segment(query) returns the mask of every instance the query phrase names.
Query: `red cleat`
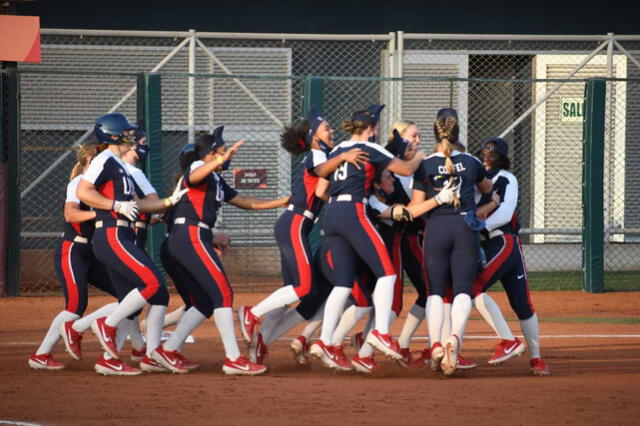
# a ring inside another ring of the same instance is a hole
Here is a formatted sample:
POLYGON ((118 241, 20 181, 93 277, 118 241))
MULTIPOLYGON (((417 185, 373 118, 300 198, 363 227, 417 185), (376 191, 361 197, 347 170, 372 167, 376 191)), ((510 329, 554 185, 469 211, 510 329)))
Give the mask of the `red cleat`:
POLYGON ((294 355, 295 360, 301 365, 306 365, 308 362, 308 357, 310 345, 304 336, 297 336, 291 341, 290 348, 294 355))
POLYGON ((151 358, 158 362, 160 364, 174 373, 183 374, 189 371, 186 367, 182 365, 180 359, 177 355, 177 351, 168 351, 164 350, 163 345, 162 344, 151 353, 151 358))
POLYGON ((458 336, 454 334, 448 338, 445 342, 444 353, 444 357, 442 358, 441 365, 442 370, 445 376, 452 375, 455 371, 457 367, 457 363, 459 352, 460 344, 458 336))
POLYGON ((139 366, 142 371, 152 373, 156 372, 161 373, 166 373, 171 372, 153 359, 146 356, 145 355, 141 361, 140 360, 139 366))
POLYGON ((60 333, 65 345, 66 350, 73 359, 78 360, 82 359, 81 345, 82 337, 83 337, 82 333, 75 331, 72 326, 75 321, 68 321, 61 324, 60 329, 60 333))
POLYGON ((356 352, 359 352, 361 347, 364 345, 365 341, 364 337, 362 332, 359 332, 351 336, 351 344, 353 348, 354 348, 356 352))
POLYGON ((547 363, 541 358, 537 357, 530 360, 530 369, 532 374, 538 376, 547 376, 551 374, 550 369, 547 363))
POLYGON ((240 326, 241 331, 244 338, 246 342, 250 343, 252 341, 254 332, 257 324, 258 324, 258 318, 251 313, 251 306, 241 306, 238 310, 238 315, 240 326))
POLYGON ((100 317, 93 321, 91 327, 93 332, 96 336, 103 350, 107 352, 112 358, 119 359, 119 353, 117 348, 115 342, 117 327, 111 327, 105 323, 106 317, 100 317))
POLYGON ((198 368, 199 368, 200 364, 189 360, 182 354, 181 353, 176 351, 176 356, 180 361, 181 362, 183 367, 190 371, 192 371, 198 368))
POLYGON ((28 363, 29 367, 33 369, 52 370, 60 370, 64 368, 64 364, 61 363, 54 360, 51 354, 44 354, 38 355, 34 354, 29 358, 28 363))
POLYGON ((523 343, 516 338, 513 340, 501 340, 498 344, 497 349, 488 361, 489 365, 498 365, 502 363, 515 356, 519 356, 525 351, 525 347, 523 343))
POLYGON ((384 334, 380 333, 377 329, 372 330, 367 337, 366 342, 370 344, 377 349, 384 353, 387 357, 396 361, 402 358, 398 344, 389 333, 384 334))
POLYGON ((222 368, 224 373, 228 375, 258 375, 262 374, 267 370, 266 366, 250 362, 245 356, 239 356, 236 360, 232 361, 227 358, 222 368))
POLYGON ((347 358, 343 350, 343 345, 333 345, 333 353, 336 355, 335 362, 337 366, 337 370, 342 371, 349 371, 353 370, 351 363, 347 358))
POLYGON ((254 363, 262 364, 262 363, 268 354, 268 349, 263 340, 262 334, 259 332, 253 335, 254 337, 249 346, 249 360, 254 363))
POLYGON ((441 367, 441 362, 444 356, 444 349, 439 341, 432 345, 431 350, 430 358, 431 370, 434 371, 439 371, 441 367))
POLYGON ((113 358, 109 359, 105 359, 103 354, 94 367, 95 371, 100 374, 107 375, 126 376, 130 376, 139 375, 143 372, 141 370, 130 366, 117 359, 113 358))
POLYGON ((402 367, 406 368, 408 367, 412 360, 412 358, 411 353, 409 348, 400 348, 400 353, 403 357, 396 362, 402 367))
POLYGON ((477 364, 464 358, 460 355, 458 355, 457 362, 457 366, 456 368, 460 370, 464 370, 473 369, 477 367, 477 364))
POLYGON ((330 368, 336 370, 340 369, 339 365, 337 361, 338 357, 335 353, 334 350, 335 347, 330 345, 325 345, 322 340, 319 339, 312 344, 310 348, 309 353, 315 357, 321 360, 325 367, 330 368))
POLYGON ((366 357, 362 358, 356 354, 356 355, 351 362, 356 371, 366 374, 370 374, 374 371, 378 369, 379 367, 373 356, 366 357))
POLYGON ((146 356, 146 347, 144 347, 139 351, 134 348, 131 349, 131 354, 130 358, 131 362, 141 362, 146 356))

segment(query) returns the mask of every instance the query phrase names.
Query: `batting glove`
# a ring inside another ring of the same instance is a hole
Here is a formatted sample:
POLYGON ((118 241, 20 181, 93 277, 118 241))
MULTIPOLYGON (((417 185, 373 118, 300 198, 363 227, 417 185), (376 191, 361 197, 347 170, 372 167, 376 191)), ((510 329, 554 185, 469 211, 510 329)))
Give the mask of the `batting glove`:
POLYGON ((407 207, 401 204, 397 204, 391 207, 391 216, 394 221, 412 221, 413 219, 411 214, 407 207))
POLYGON ((440 191, 435 197, 435 199, 438 205, 447 204, 453 201, 456 194, 460 187, 460 183, 452 187, 452 181, 448 181, 443 187, 440 191))
POLYGON ((176 191, 170 196, 164 199, 164 202, 167 207, 169 207, 173 206, 178 203, 184 194, 188 192, 188 188, 186 188, 176 192, 176 191))
POLYGON ((136 218, 139 211, 136 201, 114 201, 112 208, 112 210, 127 217, 131 221, 135 221, 136 218))

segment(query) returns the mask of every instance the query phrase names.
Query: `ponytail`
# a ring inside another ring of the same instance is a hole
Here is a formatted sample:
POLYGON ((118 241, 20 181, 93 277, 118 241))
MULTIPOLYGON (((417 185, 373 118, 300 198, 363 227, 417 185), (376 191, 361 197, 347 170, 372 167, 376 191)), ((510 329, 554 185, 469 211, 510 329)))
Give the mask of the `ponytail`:
POLYGON ((82 171, 89 161, 89 159, 94 157, 98 154, 97 148, 98 146, 92 142, 83 144, 76 149, 76 155, 77 161, 72 170, 70 174, 70 181, 82 173, 82 171))
MULTIPOLYGON (((443 116, 437 119, 434 125, 434 132, 437 142, 441 145, 442 149, 441 151, 445 157, 445 166, 449 175, 456 175, 456 171, 452 160, 451 159, 451 154, 454 149, 454 144, 458 143, 459 130, 459 126, 456 118, 449 115, 447 116, 443 116)), ((459 208, 461 204, 460 199, 454 194, 453 203, 456 208, 459 208)))
POLYGON ((361 110, 354 113, 352 118, 349 120, 343 120, 342 124, 342 128, 347 132, 353 135, 359 135, 363 133, 366 129, 373 126, 371 122, 373 119, 373 114, 366 110, 361 110))

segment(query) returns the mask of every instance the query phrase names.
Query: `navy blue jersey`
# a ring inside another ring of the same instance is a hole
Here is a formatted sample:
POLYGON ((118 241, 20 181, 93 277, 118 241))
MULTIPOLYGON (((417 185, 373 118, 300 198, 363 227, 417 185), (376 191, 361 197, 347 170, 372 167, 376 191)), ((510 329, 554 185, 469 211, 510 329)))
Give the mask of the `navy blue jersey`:
POLYGON ((189 174, 197 168, 205 164, 203 161, 197 161, 192 164, 190 169, 185 171, 182 182, 182 188, 188 188, 189 190, 181 199, 175 207, 173 214, 175 218, 182 217, 196 221, 202 222, 213 228, 217 218, 217 213, 223 202, 229 201, 237 195, 237 191, 229 186, 217 173, 213 172, 197 185, 192 184, 189 180, 189 174))
MULTIPOLYGON (((412 193, 411 184, 413 180, 413 175, 409 176, 400 176, 394 174, 394 192, 392 197, 388 204, 390 205, 399 204, 408 205, 411 200, 412 193)), ((424 229, 424 222, 420 217, 416 217, 414 220, 408 223, 402 228, 404 232, 417 233, 424 229)))
MULTIPOLYGON (((135 184, 133 179, 127 170, 125 163, 107 148, 93 159, 87 171, 82 175, 82 179, 92 183, 100 194, 107 198, 118 201, 133 201, 135 193, 135 184)), ((119 220, 130 221, 126 216, 119 214, 112 210, 106 210, 96 209, 96 220, 112 220, 117 219, 119 220)))
POLYGON ((377 170, 386 168, 394 157, 384 148, 374 143, 363 141, 345 141, 336 146, 330 153, 328 157, 330 159, 347 151, 358 148, 362 150, 368 154, 368 160, 366 164, 358 169, 353 164, 345 162, 340 166, 331 174, 329 191, 331 196, 337 195, 348 194, 353 196, 354 200, 360 200, 369 196, 372 190, 374 176, 377 170))
MULTIPOLYGON (((149 195, 157 193, 157 192, 153 187, 142 170, 129 163, 126 163, 127 169, 133 178, 134 179, 135 187, 136 194, 139 199, 143 199, 149 195)), ((137 220, 142 222, 149 223, 151 219, 151 214, 140 212, 138 215, 137 220)))
POLYGON ((457 173, 453 175, 448 174, 445 165, 445 156, 441 153, 435 153, 424 159, 414 175, 412 188, 426 193, 427 198, 432 198, 439 192, 435 189, 441 189, 452 176, 455 180, 454 184, 461 183, 458 195, 461 203, 458 209, 451 204, 441 205, 427 213, 427 217, 433 215, 454 214, 474 210, 475 206, 474 196, 476 185, 486 177, 486 172, 479 159, 469 154, 453 151, 451 158, 457 173))
MULTIPOLYGON (((488 177, 493 181, 493 189, 500 197, 501 203, 489 216, 485 222, 486 230, 490 232, 498 229, 506 233, 517 233, 520 227, 515 212, 518 199, 518 182, 514 175, 505 170, 495 169, 488 172, 488 177)), ((492 193, 483 194, 478 205, 483 205, 491 201, 492 193)))
MULTIPOLYGON (((85 237, 90 240, 95 229, 95 220, 90 220, 90 221, 71 223, 65 221, 63 238, 66 240, 72 240, 77 236, 85 237)), ((78 204, 80 209, 84 211, 91 211, 90 207, 83 203, 78 199, 76 194, 78 185, 82 175, 79 175, 72 179, 67 186, 67 191, 65 203, 72 202, 78 204)))
POLYGON ((294 181, 292 185, 292 191, 290 203, 295 206, 311 212, 315 215, 319 212, 323 204, 322 200, 316 197, 315 193, 316 187, 320 178, 314 174, 314 168, 326 161, 326 156, 321 150, 310 150, 305 154, 302 162, 296 170, 294 181))

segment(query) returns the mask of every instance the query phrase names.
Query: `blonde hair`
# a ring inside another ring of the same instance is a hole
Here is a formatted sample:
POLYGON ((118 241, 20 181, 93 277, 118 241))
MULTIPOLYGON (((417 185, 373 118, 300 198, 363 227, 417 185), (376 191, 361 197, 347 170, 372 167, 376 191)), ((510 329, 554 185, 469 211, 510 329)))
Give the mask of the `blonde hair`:
POLYGON ((397 130, 400 135, 409 127, 416 124, 412 121, 407 120, 405 121, 398 121, 394 123, 393 124, 390 129, 389 134, 387 139, 387 143, 391 143, 393 141, 394 137, 393 130, 397 130))
MULTIPOLYGON (((454 149, 454 144, 458 143, 459 127, 457 120, 452 116, 444 116, 436 120, 434 124, 434 133, 438 144, 441 144, 442 152, 445 157, 445 164, 448 174, 455 175, 456 171, 452 160, 451 159, 451 154, 454 149)), ((459 208, 461 203, 458 197, 454 195, 453 203, 456 208, 459 208)))
POLYGON ((70 174, 70 181, 82 173, 83 168, 88 164, 89 160, 97 155, 97 146, 94 142, 90 142, 79 146, 76 150, 76 157, 77 161, 72 170, 70 174))

